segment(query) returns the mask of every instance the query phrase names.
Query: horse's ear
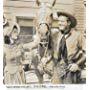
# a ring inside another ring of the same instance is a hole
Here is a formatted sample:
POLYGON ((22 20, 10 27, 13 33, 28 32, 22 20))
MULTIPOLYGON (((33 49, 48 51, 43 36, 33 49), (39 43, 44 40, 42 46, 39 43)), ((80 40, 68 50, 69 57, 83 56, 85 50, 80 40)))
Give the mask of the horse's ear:
POLYGON ((36 0, 36 4, 39 6, 40 5, 40 1, 38 0, 36 0))
POLYGON ((56 0, 53 0, 52 6, 54 6, 56 2, 56 0))

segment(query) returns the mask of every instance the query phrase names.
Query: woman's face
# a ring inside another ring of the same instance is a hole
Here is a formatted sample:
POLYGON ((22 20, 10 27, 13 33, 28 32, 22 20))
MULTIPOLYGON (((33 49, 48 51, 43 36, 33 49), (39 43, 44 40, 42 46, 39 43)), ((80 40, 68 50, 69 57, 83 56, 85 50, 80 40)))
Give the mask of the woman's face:
POLYGON ((18 32, 17 28, 13 28, 13 30, 11 34, 11 38, 15 40, 18 38, 18 32))

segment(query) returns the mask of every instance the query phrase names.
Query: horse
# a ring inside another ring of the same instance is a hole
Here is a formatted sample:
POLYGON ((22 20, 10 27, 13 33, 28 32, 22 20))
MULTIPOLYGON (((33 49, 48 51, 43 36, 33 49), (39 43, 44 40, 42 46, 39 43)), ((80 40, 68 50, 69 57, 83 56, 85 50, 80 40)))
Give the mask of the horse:
MULTIPOLYGON (((53 18, 52 15, 52 8, 55 4, 56 0, 54 0, 50 3, 52 4, 47 3, 43 2, 45 3, 41 2, 41 0, 36 0, 36 4, 38 5, 39 9, 36 15, 37 15, 36 19, 35 20, 36 25, 35 23, 36 27, 35 25, 36 29, 37 34, 38 33, 40 39, 39 46, 43 46, 45 49, 46 46, 50 48, 50 42, 49 44, 50 40, 50 33, 51 35, 50 31, 52 23, 53 18)), ((41 56, 42 58, 42 55, 41 56)))
MULTIPOLYGON (((43 77, 44 73, 49 73, 47 74, 51 75, 51 72, 47 70, 45 66, 46 66, 47 63, 51 61, 50 60, 52 57, 52 53, 51 49, 52 51, 51 40, 51 32, 50 31, 52 23, 53 18, 52 15, 52 8, 55 4, 56 0, 53 0, 52 4, 40 2, 40 0, 36 0, 36 4, 38 5, 39 9, 37 13, 37 16, 35 20, 36 26, 35 25, 36 29, 36 33, 38 33, 40 40, 38 46, 38 58, 39 60, 38 69, 40 73, 41 76, 43 76, 39 78, 42 78, 43 78, 43 77)), ((42 83, 43 83, 43 79, 42 80, 42 81, 39 82, 42 83)))

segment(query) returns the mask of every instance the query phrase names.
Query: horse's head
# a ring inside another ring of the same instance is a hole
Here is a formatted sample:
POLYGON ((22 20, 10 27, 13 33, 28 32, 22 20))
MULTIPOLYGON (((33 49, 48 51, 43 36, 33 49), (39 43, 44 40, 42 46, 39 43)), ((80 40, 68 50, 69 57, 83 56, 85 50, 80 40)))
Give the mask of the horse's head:
POLYGON ((39 7, 39 8, 38 12, 36 16, 37 18, 36 19, 36 23, 35 21, 36 25, 36 29, 39 35, 40 39, 40 42, 39 46, 40 44, 39 50, 41 54, 41 56, 43 56, 46 50, 46 46, 48 49, 50 45, 51 47, 50 42, 50 29, 52 22, 52 18, 51 14, 52 12, 52 8, 55 4, 56 0, 52 0, 52 2, 48 3, 43 2, 43 0, 42 1, 40 0, 36 0, 36 2, 39 7))
POLYGON ((44 23, 40 24, 39 30, 38 33, 39 31, 40 41, 38 49, 39 47, 39 53, 41 57, 45 56, 45 55, 47 51, 48 48, 50 51, 51 47, 51 39, 50 35, 51 37, 50 32, 50 27, 47 25, 49 24, 44 23))
POLYGON ((50 33, 50 29, 52 22, 52 17, 51 12, 52 14, 52 7, 55 5, 56 1, 57 0, 50 0, 50 2, 46 3, 42 1, 44 0, 36 0, 36 4, 39 6, 39 10, 37 14, 37 18, 35 23, 37 23, 36 28, 37 26, 37 32, 39 33, 41 42, 44 42, 42 41, 47 42, 48 42, 48 38, 50 33))
POLYGON ((49 42, 49 38, 50 32, 48 24, 44 23, 41 23, 39 26, 38 33, 39 31, 40 40, 40 44, 44 46, 46 46, 49 42))

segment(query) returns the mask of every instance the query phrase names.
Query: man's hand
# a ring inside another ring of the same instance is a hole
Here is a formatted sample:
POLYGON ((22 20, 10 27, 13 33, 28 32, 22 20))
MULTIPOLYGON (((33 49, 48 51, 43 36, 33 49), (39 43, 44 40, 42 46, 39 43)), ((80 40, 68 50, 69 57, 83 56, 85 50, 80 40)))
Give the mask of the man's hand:
POLYGON ((41 63, 40 62, 37 68, 41 74, 45 73, 43 71, 43 64, 41 63))
POLYGON ((77 64, 74 63, 69 65, 69 70, 72 72, 77 72, 75 71, 79 70, 79 68, 77 64))

